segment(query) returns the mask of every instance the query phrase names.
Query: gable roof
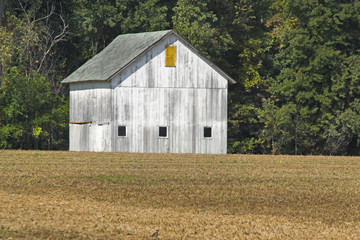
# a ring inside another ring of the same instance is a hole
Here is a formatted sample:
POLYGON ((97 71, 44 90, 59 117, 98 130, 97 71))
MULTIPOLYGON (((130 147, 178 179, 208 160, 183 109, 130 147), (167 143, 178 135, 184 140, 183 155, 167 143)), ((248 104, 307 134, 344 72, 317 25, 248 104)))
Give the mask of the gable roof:
POLYGON ((234 80, 213 63, 209 60, 201 55, 198 50, 179 35, 172 30, 167 30, 163 31, 124 34, 117 37, 105 48, 63 80, 61 83, 69 83, 89 81, 106 81, 119 72, 158 42, 170 34, 173 33, 187 44, 191 48, 197 52, 206 62, 218 71, 231 83, 236 83, 236 81, 234 80))

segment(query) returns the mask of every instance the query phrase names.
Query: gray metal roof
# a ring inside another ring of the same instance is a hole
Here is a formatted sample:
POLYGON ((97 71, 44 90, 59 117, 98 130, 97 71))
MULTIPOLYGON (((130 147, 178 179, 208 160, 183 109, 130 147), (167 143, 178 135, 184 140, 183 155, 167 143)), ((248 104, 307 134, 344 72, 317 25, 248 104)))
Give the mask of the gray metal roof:
POLYGON ((89 60, 79 68, 62 81, 62 83, 68 83, 84 81, 96 81, 107 80, 114 74, 127 65, 131 61, 155 43, 172 31, 168 30, 166 31, 150 32, 120 35, 113 40, 106 48, 89 60))
MULTIPOLYGON (((198 52, 202 56, 193 46, 175 32, 171 30, 167 30, 163 31, 149 32, 140 33, 124 34, 117 37, 105 48, 63 80, 61 83, 69 83, 89 81, 104 81, 108 80, 147 50, 166 36, 173 33, 188 44, 192 48, 198 52)), ((232 83, 236 83, 235 81, 209 60, 203 57, 211 65, 219 71, 232 83)))

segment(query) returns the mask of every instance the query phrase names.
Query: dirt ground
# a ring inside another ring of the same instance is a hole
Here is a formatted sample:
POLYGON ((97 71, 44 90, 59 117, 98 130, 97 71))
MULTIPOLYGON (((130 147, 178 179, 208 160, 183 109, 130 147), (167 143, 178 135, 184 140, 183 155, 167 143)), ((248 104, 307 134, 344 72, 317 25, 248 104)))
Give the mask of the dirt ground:
POLYGON ((11 239, 360 239, 360 157, 289 156, 241 155, 134 154, 33 151, 0 151, 0 238, 11 239), (151 237, 157 228, 159 232, 158 237, 151 237))

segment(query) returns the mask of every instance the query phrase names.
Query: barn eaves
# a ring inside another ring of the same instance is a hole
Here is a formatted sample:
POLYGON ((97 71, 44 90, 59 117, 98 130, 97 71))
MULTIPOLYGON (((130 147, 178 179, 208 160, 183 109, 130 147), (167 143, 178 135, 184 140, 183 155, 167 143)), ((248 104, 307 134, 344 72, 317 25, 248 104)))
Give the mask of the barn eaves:
POLYGON ((237 82, 234 80, 208 59, 201 55, 197 49, 175 32, 172 30, 166 30, 164 31, 150 32, 140 33, 124 34, 117 37, 104 49, 89 60, 74 72, 64 79, 61 83, 70 83, 92 81, 105 81, 109 80, 136 59, 162 39, 172 33, 181 39, 187 45, 198 53, 200 57, 204 59, 208 64, 212 66, 232 84, 237 82))

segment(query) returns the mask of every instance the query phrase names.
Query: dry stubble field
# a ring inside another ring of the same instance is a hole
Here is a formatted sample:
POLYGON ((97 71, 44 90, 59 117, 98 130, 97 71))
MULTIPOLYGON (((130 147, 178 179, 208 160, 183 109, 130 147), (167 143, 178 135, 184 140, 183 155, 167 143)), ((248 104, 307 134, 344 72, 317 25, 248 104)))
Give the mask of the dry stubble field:
POLYGON ((36 151, 0 151, 0 238, 23 239, 150 239, 155 229, 159 229, 158 239, 360 239, 360 157, 285 156, 241 155, 191 155, 60 152, 36 151))

